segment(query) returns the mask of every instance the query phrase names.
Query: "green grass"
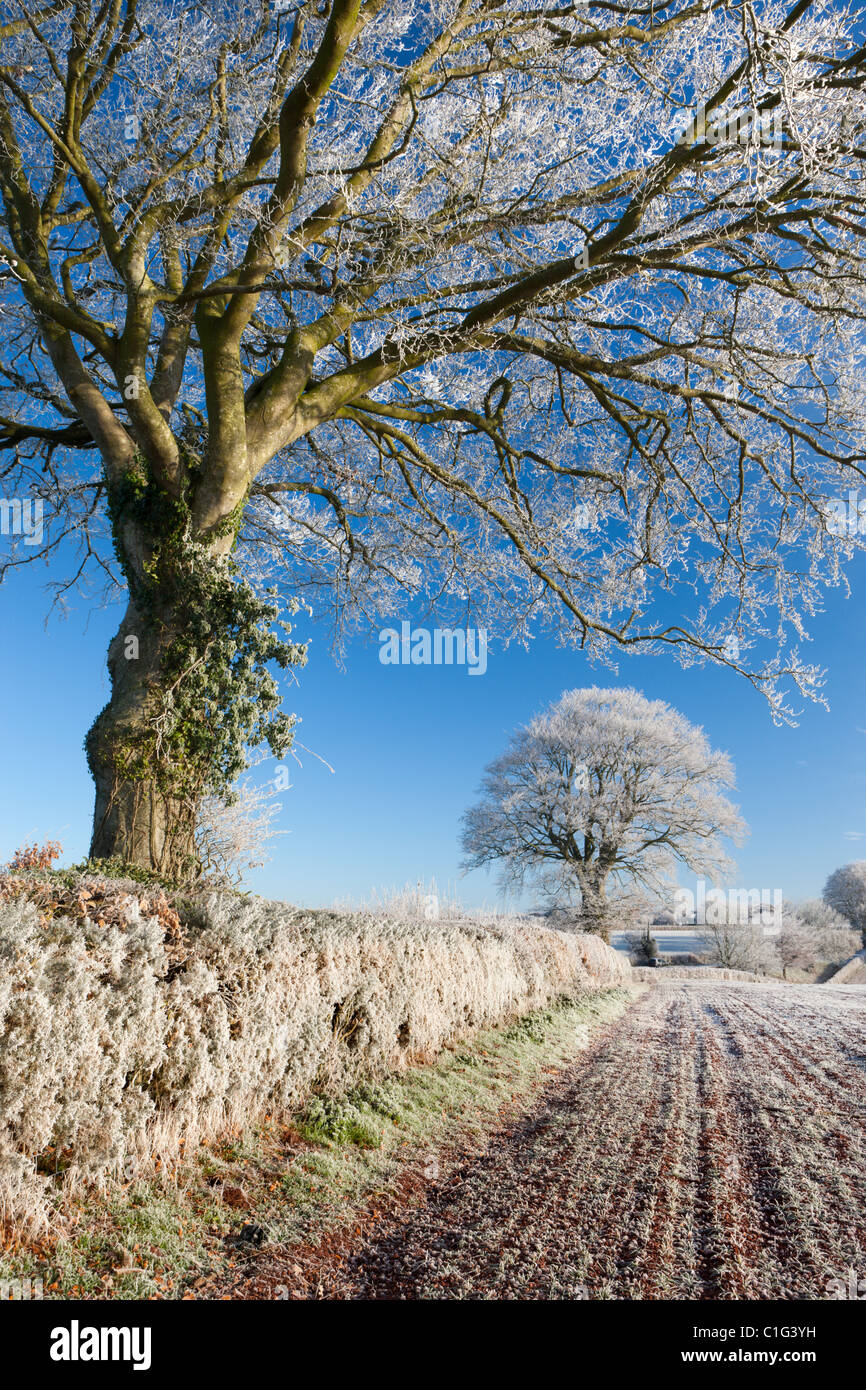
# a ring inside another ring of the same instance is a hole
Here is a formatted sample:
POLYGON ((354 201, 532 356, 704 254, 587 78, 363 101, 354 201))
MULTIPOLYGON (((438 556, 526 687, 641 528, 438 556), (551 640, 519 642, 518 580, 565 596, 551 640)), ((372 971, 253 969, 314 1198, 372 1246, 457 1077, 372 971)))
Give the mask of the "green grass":
POLYGON ((212 1145, 172 1172, 122 1191, 86 1195, 77 1205, 58 1213, 68 1229, 48 1245, 0 1252, 0 1280, 27 1275, 42 1278, 46 1297, 111 1298, 176 1298, 196 1295, 196 1284, 227 1269, 240 1257, 227 1239, 249 1221, 265 1227, 269 1241, 285 1245, 314 1241, 351 1218, 352 1212, 390 1185, 403 1164, 424 1165, 440 1152, 480 1149, 493 1127, 530 1102, 534 1091, 581 1050, 596 1026, 614 1019, 634 997, 628 990, 612 989, 574 1001, 567 999, 499 1029, 489 1029, 441 1054, 434 1063, 415 1067, 381 1082, 367 1083, 338 1098, 316 1097, 288 1123, 266 1123, 212 1145), (240 1188, 249 1204, 238 1208, 221 1200, 222 1187, 240 1188))

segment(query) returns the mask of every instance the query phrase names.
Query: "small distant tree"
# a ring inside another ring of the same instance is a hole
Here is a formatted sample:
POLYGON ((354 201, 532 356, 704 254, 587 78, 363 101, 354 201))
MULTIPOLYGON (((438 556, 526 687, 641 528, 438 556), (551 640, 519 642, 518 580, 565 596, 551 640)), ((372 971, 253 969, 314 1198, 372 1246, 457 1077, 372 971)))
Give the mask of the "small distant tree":
POLYGON ((636 964, 642 965, 658 959, 659 955, 658 945, 648 926, 643 932, 631 932, 626 934, 626 939, 632 961, 636 964))
POLYGON ((860 939, 846 918, 819 898, 798 903, 784 905, 781 930, 776 945, 784 976, 793 965, 809 966, 821 962, 838 962, 846 959, 857 951, 860 939))
POLYGON ((579 889, 582 927, 608 938, 611 924, 608 885, 637 885, 653 893, 670 880, 678 862, 713 880, 731 867, 721 843, 726 836, 738 842, 746 828, 735 807, 722 792, 735 782, 729 757, 711 748, 703 732, 662 701, 650 701, 633 689, 592 688, 567 691, 554 706, 514 733, 507 751, 487 768, 480 802, 464 815, 464 868, 500 864, 505 885, 520 887, 529 879, 541 880, 549 891, 567 898, 579 889))
POLYGON ((800 915, 796 906, 786 903, 783 909, 782 927, 776 944, 778 957, 782 968, 783 977, 787 976, 788 970, 796 964, 814 960, 817 952, 816 934, 811 927, 800 915))
POLYGON ((852 927, 861 934, 862 943, 866 947, 866 860, 852 862, 835 870, 828 878, 823 891, 823 900, 849 921, 852 927))
POLYGON ((777 939, 769 937, 762 926, 756 922, 729 920, 725 918, 707 923, 701 930, 706 944, 706 957, 711 964, 727 968, 763 973, 772 968, 776 957, 775 943, 777 939))
POLYGON ((654 916, 652 925, 661 926, 677 926, 676 918, 673 913, 667 910, 662 910, 654 916))
POLYGON ((821 899, 804 900, 796 905, 797 913, 814 935, 819 949, 823 953, 823 958, 830 960, 851 954, 858 949, 859 943, 856 931, 845 917, 821 899))

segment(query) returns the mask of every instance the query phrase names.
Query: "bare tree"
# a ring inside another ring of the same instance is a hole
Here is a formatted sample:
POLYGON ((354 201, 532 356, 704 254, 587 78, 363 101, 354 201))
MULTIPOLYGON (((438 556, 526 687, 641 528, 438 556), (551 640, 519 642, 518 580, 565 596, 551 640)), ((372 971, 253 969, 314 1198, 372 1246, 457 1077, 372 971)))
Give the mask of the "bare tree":
POLYGON ((860 941, 847 919, 822 900, 807 900, 799 903, 784 904, 780 931, 775 945, 783 968, 783 977, 789 969, 797 964, 810 966, 820 962, 841 962, 856 953, 860 941))
POLYGON ((277 829, 274 823, 282 808, 273 784, 258 784, 248 777, 242 777, 236 787, 222 796, 207 792, 199 805, 195 833, 195 846, 201 879, 219 886, 236 886, 243 882, 248 870, 261 866, 269 860, 268 846, 275 836, 286 833, 277 829))
POLYGON ((824 901, 837 912, 847 919, 855 930, 861 933, 863 943, 866 947, 866 860, 852 862, 835 870, 828 878, 823 891, 824 901))
POLYGON ((752 921, 731 920, 726 914, 720 915, 700 928, 706 947, 706 957, 710 963, 727 968, 764 973, 772 967, 776 958, 776 940, 768 936, 764 927, 752 921))
POLYGON ((508 750, 487 768, 480 802, 464 816, 465 868, 501 864, 504 882, 517 887, 534 878, 565 896, 580 890, 582 927, 609 936, 608 884, 637 884, 656 894, 671 879, 678 862, 715 880, 730 867, 722 842, 726 836, 739 841, 746 826, 722 791, 734 782, 729 756, 712 750, 702 732, 664 702, 647 700, 634 689, 591 689, 567 691, 555 705, 513 735, 508 750))
POLYGON ((854 5, 818 0, 611 0, 540 7, 527 0, 297 0, 236 6, 221 0, 7 0, 0 23, 0 268, 5 356, 0 385, 5 507, 23 533, 7 564, 81 550, 58 595, 92 575, 127 586, 128 608, 108 652, 113 693, 86 742, 97 793, 92 851, 170 870, 189 861, 201 796, 233 784, 248 744, 284 751, 292 735, 269 670, 304 658, 279 635, 276 601, 262 597, 264 576, 330 606, 337 625, 393 611, 401 594, 437 607, 450 622, 471 612, 508 639, 550 630, 592 655, 669 648, 684 664, 711 659, 743 671, 784 718, 786 684, 814 694, 820 675, 796 653, 805 623, 860 536, 831 510, 864 465, 864 50, 854 5), (681 620, 662 619, 654 596, 680 586, 692 597, 681 620))

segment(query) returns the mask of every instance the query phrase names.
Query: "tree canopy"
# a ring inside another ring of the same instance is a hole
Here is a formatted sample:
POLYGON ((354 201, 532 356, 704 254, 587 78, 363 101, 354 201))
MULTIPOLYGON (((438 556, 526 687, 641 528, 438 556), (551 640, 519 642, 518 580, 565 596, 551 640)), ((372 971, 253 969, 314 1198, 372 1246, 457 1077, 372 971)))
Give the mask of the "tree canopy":
POLYGON ((231 5, 222 0, 5 0, 0 23, 0 246, 5 357, 0 373, 0 443, 5 494, 45 500, 44 544, 20 544, 6 564, 80 551, 57 588, 100 575, 131 593, 123 632, 153 632, 137 681, 110 655, 115 694, 90 766, 130 771, 116 747, 118 721, 158 717, 144 705, 178 668, 178 634, 196 624, 176 607, 177 575, 198 556, 226 557, 257 591, 268 576, 342 625, 416 602, 487 624, 506 639, 550 632, 598 657, 668 646, 684 663, 709 659, 743 670, 785 718, 787 687, 815 694, 820 676, 796 651, 808 620, 860 535, 827 522, 828 507, 861 479, 866 450, 863 372, 866 51, 857 6, 828 0, 610 0, 540 5, 531 0, 294 0, 231 5))
POLYGON ((866 947, 866 860, 858 860, 842 866, 833 871, 827 879, 823 892, 823 899, 830 907, 847 919, 855 930, 859 931, 866 947))
POLYGON ((536 884, 561 902, 580 896, 583 927, 608 933, 612 909, 607 897, 609 881, 627 889, 638 885, 654 894, 671 882, 678 863, 715 880, 730 866, 723 840, 741 840, 746 826, 724 792, 735 783, 729 756, 712 749, 703 732, 662 701, 650 701, 634 689, 592 689, 565 691, 559 701, 514 734, 506 751, 487 768, 480 801, 465 814, 463 840, 467 869, 499 864, 506 886, 536 884))

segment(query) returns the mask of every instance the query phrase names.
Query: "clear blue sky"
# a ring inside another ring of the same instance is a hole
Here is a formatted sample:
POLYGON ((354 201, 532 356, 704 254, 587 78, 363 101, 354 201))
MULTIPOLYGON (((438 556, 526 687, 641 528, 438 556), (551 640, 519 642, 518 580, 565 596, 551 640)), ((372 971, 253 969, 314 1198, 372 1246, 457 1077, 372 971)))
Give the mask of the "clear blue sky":
MULTIPOLYGON (((309 906, 367 897, 374 888, 435 877, 441 886, 459 881, 459 816, 472 799, 485 763, 500 751, 510 730, 572 686, 627 684, 672 703, 733 757, 737 772, 737 799, 752 832, 738 856, 737 886, 776 889, 793 898, 818 894, 828 872, 839 864, 866 855, 866 680, 864 676, 866 566, 861 562, 853 572, 854 594, 830 593, 827 610, 814 621, 810 657, 830 670, 826 689, 832 708, 807 707, 796 729, 773 727, 763 700, 740 678, 713 669, 683 671, 662 655, 624 658, 617 676, 547 642, 503 651, 492 639, 486 675, 470 676, 464 667, 382 666, 375 637, 352 644, 341 671, 314 630, 309 663, 285 701, 304 718, 299 739, 335 767, 333 775, 316 757, 302 753, 302 768, 290 763, 293 786, 284 796, 280 826, 289 833, 275 840, 273 861, 249 879, 256 891, 309 906)), ((15 574, 0 590, 4 657, 0 688, 4 747, 0 777, 0 862, 24 839, 60 839, 69 863, 87 852, 92 793, 81 741, 108 692, 104 653, 122 610, 91 610, 79 600, 67 619, 44 622, 46 569, 34 566, 15 574)), ((460 896, 470 905, 496 901, 495 878, 478 872, 458 882, 460 896)))

